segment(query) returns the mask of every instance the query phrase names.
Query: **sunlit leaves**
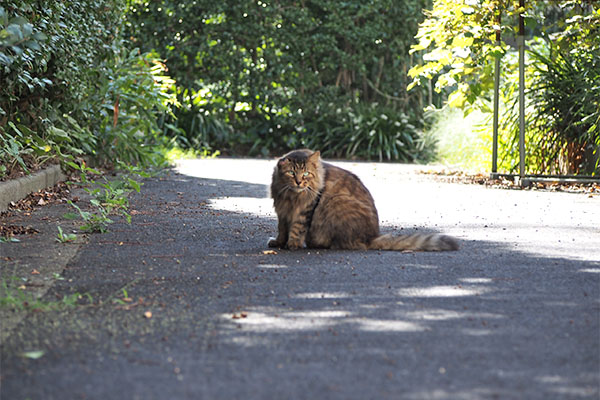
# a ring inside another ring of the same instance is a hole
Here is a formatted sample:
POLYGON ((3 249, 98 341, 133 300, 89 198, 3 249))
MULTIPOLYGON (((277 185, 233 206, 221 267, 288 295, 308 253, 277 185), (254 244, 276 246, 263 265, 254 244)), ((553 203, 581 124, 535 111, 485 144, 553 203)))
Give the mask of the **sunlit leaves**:
POLYGON ((489 69, 485 67, 496 57, 503 57, 507 47, 504 43, 495 43, 495 34, 498 30, 507 31, 511 29, 508 25, 500 25, 498 19, 500 8, 507 14, 511 8, 513 2, 506 0, 436 0, 431 11, 427 12, 427 19, 422 23, 416 36, 418 43, 411 47, 411 53, 422 52, 423 63, 415 66, 408 72, 413 81, 409 86, 409 90, 420 84, 422 79, 436 79, 435 89, 440 92, 446 89, 452 89, 449 105, 462 107, 474 92, 481 92, 489 89, 487 76, 489 69))

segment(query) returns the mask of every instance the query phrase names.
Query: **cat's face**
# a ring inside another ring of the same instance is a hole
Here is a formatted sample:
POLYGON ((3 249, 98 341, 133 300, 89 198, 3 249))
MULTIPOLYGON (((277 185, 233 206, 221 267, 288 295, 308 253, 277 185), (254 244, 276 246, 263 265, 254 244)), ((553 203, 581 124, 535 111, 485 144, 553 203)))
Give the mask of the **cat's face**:
POLYGON ((277 168, 280 182, 287 188, 297 193, 308 191, 315 193, 319 190, 319 183, 321 179, 319 168, 319 151, 309 155, 305 153, 297 152, 292 152, 278 161, 277 168))

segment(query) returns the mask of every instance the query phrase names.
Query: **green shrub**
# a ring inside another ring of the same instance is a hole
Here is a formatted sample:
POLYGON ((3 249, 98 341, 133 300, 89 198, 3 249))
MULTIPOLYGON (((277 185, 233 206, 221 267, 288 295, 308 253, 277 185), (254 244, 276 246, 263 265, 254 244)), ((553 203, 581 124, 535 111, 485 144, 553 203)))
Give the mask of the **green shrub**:
POLYGON ((354 159, 370 159, 407 162, 426 161, 432 157, 433 144, 427 141, 420 129, 422 122, 418 117, 408 115, 401 111, 376 104, 359 104, 349 107, 337 108, 333 114, 322 114, 305 124, 301 137, 302 144, 307 147, 321 149, 324 156, 337 157, 346 157, 354 159))
POLYGON ((74 0, 68 1, 52 0, 37 2, 13 0, 5 2, 0 8, 0 97, 0 159, 4 167, 0 172, 0 178, 16 167, 27 171, 29 165, 35 167, 51 160, 62 161, 84 155, 100 157, 104 163, 115 164, 120 160, 130 163, 160 163, 160 156, 154 144, 161 142, 157 121, 159 114, 170 112, 172 81, 163 76, 164 68, 154 56, 128 50, 120 35, 126 0, 74 0))
POLYGON ((74 121, 81 119, 79 115, 72 115, 75 108, 87 99, 93 88, 93 78, 89 73, 100 61, 111 57, 110 45, 117 34, 119 18, 122 12, 121 0, 95 0, 91 1, 46 1, 42 3, 33 3, 29 1, 7 1, 0 9, 0 77, 3 83, 0 89, 0 133, 17 139, 22 136, 26 137, 25 141, 21 140, 22 145, 37 155, 52 155, 80 150, 89 151, 94 142, 88 133, 82 136, 80 130, 73 138, 69 132, 74 126, 74 121))
POLYGON ((171 113, 171 107, 177 103, 171 94, 174 81, 163 74, 165 66, 152 54, 140 54, 137 49, 129 51, 120 43, 115 49, 114 57, 102 63, 96 72, 97 76, 95 87, 88 101, 80 111, 89 115, 89 123, 98 142, 95 153, 102 162, 114 165, 121 161, 131 164, 159 165, 162 161, 162 154, 156 150, 164 141, 160 135, 159 118, 163 115, 171 113), (90 110, 97 110, 93 114, 90 110))

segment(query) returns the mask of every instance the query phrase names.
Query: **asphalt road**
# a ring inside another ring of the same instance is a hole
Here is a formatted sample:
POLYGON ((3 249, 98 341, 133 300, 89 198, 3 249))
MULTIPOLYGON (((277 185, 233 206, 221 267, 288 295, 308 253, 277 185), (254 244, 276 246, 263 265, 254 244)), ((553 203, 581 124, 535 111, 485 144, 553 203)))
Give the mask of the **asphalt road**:
POLYGON ((216 159, 183 161, 174 173, 146 180, 141 193, 131 197, 132 225, 117 221, 109 233, 89 236, 86 243, 68 245, 52 242, 64 205, 56 204, 38 209, 30 216, 10 215, 2 223, 30 221, 41 233, 22 238, 20 243, 0 244, 2 273, 28 278, 36 267, 42 276, 58 269, 63 277, 47 280, 46 301, 77 292, 93 298, 93 304, 50 311, 31 311, 3 329, 0 372, 0 399, 598 399, 600 392, 600 197, 581 194, 491 189, 479 186, 443 183, 415 171, 423 168, 390 164, 340 163, 360 176, 374 195, 384 232, 442 232, 460 238, 459 252, 419 253, 336 251, 267 251, 266 242, 276 231, 276 219, 266 194, 274 161, 216 159), (22 356, 31 350, 42 356, 36 359, 22 356))

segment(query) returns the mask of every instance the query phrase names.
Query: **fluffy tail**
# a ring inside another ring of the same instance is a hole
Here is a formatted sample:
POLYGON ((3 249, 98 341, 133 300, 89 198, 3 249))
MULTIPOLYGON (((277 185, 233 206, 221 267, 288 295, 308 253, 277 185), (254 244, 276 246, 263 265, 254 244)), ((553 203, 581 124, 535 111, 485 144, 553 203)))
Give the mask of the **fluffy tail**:
POLYGON ((394 236, 387 234, 373 239, 369 245, 369 249, 378 250, 414 251, 437 251, 458 250, 459 246, 458 241, 453 237, 437 234, 418 234, 394 236))

